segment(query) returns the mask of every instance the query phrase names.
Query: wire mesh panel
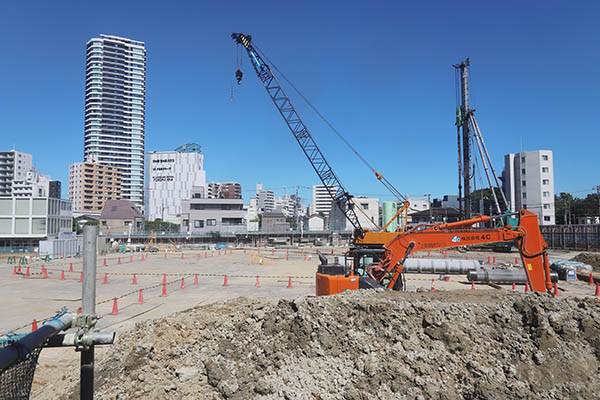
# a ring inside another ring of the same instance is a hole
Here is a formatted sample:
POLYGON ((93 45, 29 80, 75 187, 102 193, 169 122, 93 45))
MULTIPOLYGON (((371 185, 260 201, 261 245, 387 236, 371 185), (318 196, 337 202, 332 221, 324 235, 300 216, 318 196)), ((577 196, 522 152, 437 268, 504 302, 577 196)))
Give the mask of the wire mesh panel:
MULTIPOLYGON (((21 360, 13 364, 4 370, 0 372, 0 400, 29 399, 33 379, 38 358, 43 347, 36 347, 26 354, 28 349, 19 349, 24 355, 21 360)), ((16 335, 8 338, 0 338, 0 349, 9 346, 14 346, 17 341, 25 335, 16 335)))

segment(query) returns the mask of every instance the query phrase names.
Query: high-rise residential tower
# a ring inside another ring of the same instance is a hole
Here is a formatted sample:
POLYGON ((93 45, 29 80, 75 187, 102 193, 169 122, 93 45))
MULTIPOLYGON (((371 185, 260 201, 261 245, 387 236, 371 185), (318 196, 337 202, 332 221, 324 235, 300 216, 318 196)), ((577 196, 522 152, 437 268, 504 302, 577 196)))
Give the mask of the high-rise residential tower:
POLYGON ((84 160, 94 158, 98 163, 118 167, 122 173, 122 181, 121 198, 132 201, 141 211, 144 206, 144 159, 145 125, 146 51, 143 42, 109 35, 100 35, 100 37, 90 39, 86 46, 86 78, 84 140, 84 160))

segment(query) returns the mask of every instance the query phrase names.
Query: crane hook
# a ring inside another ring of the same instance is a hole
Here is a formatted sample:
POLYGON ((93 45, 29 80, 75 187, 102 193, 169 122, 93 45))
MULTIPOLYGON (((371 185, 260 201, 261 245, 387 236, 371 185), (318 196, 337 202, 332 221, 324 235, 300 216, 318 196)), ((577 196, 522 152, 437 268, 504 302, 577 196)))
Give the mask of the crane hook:
POLYGON ((243 74, 239 67, 235 73, 235 76, 237 80, 237 84, 240 85, 242 80, 243 74))

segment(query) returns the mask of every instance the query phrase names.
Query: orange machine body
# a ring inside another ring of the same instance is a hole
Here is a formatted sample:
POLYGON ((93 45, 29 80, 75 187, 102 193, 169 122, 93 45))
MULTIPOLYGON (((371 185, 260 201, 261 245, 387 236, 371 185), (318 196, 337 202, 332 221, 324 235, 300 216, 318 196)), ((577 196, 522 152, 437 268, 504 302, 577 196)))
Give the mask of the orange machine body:
POLYGON ((352 275, 347 276, 343 275, 329 275, 320 273, 316 273, 316 289, 317 287, 316 295, 319 296, 340 293, 346 290, 355 290, 359 289, 359 277, 352 275))

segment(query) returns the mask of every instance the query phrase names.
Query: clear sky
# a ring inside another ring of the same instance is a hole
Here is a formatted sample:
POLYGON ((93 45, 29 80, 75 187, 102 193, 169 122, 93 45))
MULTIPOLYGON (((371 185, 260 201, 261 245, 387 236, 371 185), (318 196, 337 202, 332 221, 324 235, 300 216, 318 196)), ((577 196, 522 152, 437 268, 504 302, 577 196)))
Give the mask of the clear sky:
MULTIPOLYGON (((455 118, 455 72, 451 65, 471 57, 472 103, 497 171, 500 175, 505 153, 542 149, 554 150, 555 190, 583 196, 600 183, 599 149, 600 69, 600 3, 595 1, 411 2, 389 1, 228 1, 224 2, 106 1, 100 3, 31 1, 3 3, 0 15, 0 148, 32 152, 37 170, 63 182, 63 197, 67 196, 68 166, 83 158, 85 42, 103 33, 145 41, 147 50, 146 151, 172 150, 184 143, 196 142, 203 146, 208 181, 240 181, 247 199, 260 181, 266 189, 318 184, 318 179, 252 70, 246 54, 243 63, 244 79, 241 86, 234 85, 231 32, 250 33, 263 51, 375 167, 402 192, 417 197, 430 192, 433 197, 457 193, 457 160, 455 118), (234 86, 234 101, 229 99, 234 86)), ((381 184, 296 95, 291 98, 332 167, 351 193, 391 198, 381 184)), ((301 189, 301 197, 310 198, 310 190, 301 189)), ((484 184, 482 173, 477 178, 477 187, 484 184)))

